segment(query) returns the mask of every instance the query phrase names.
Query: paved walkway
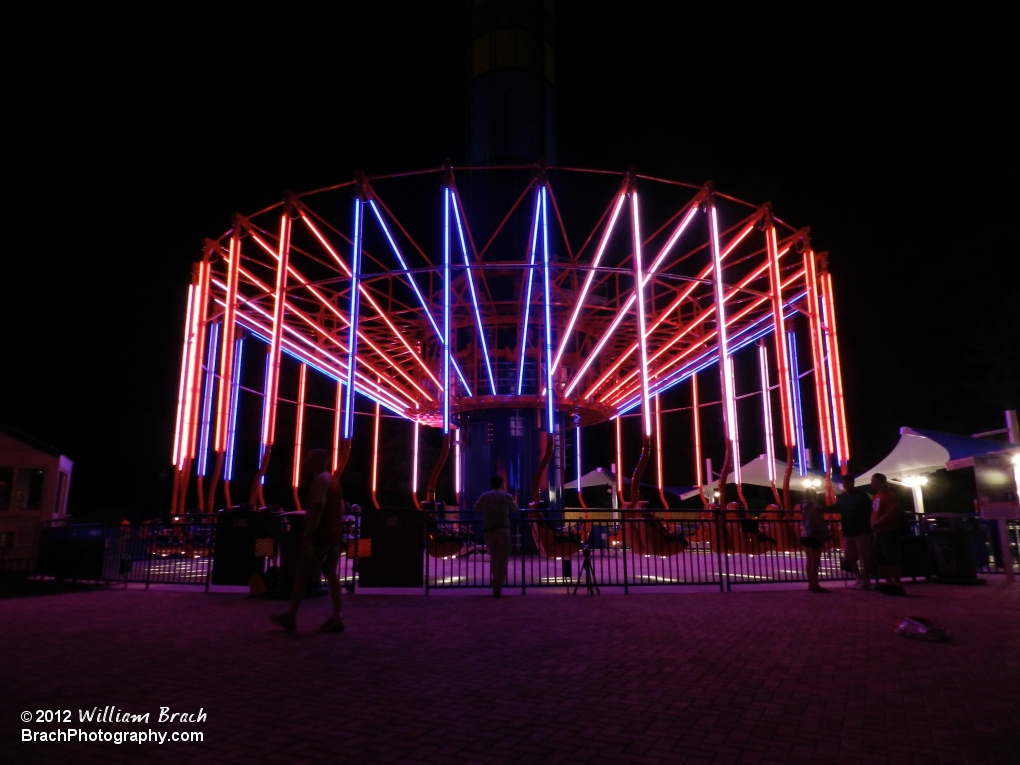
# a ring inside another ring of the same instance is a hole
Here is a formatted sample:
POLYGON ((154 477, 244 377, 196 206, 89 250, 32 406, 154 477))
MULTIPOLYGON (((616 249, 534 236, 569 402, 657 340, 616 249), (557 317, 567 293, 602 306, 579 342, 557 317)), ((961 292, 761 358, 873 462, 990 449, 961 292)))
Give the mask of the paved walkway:
POLYGON ((329 611, 326 597, 306 601, 298 631, 291 635, 270 626, 267 616, 281 605, 237 594, 119 589, 0 600, 0 763, 216 762, 221 763, 651 763, 1020 763, 1020 586, 993 579, 986 588, 923 584, 909 586, 906 599, 837 588, 818 596, 801 589, 589 597, 537 592, 495 600, 482 594, 344 597, 348 633, 324 636, 315 629, 329 611), (201 731, 203 743, 22 743, 23 728, 35 731, 201 731), (924 616, 950 629, 954 641, 937 645, 897 637, 892 627, 905 615, 924 616), (149 723, 79 722, 79 711, 108 706, 125 713, 150 713, 149 723), (72 724, 20 723, 22 712, 71 709, 72 724), (158 723, 161 706, 173 712, 206 713, 204 722, 158 723))

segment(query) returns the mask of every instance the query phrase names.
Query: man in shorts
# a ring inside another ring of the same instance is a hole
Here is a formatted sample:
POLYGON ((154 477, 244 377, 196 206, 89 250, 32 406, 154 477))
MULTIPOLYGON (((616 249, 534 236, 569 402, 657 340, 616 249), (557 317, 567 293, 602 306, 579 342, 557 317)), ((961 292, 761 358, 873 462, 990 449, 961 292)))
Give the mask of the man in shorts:
POLYGON ((290 631, 296 630, 296 617, 307 588, 309 576, 318 575, 319 568, 326 577, 333 609, 330 617, 319 629, 324 632, 341 633, 345 629, 341 611, 340 585, 337 573, 340 546, 344 527, 344 505, 341 486, 338 479, 329 469, 329 453, 321 449, 314 449, 307 453, 305 467, 313 477, 308 496, 302 544, 297 563, 289 611, 271 616, 271 622, 290 631))
POLYGON ((843 493, 836 498, 836 506, 841 518, 841 525, 844 548, 844 569, 856 576, 856 589, 870 590, 871 540, 871 502, 865 492, 855 487, 854 477, 848 474, 841 478, 843 493))
POLYGON ((871 524, 873 539, 873 555, 880 575, 886 582, 875 589, 883 593, 902 596, 906 594, 901 582, 902 554, 900 535, 901 521, 901 514, 894 494, 889 486, 885 475, 876 472, 871 479, 871 487, 875 493, 872 501, 871 524))

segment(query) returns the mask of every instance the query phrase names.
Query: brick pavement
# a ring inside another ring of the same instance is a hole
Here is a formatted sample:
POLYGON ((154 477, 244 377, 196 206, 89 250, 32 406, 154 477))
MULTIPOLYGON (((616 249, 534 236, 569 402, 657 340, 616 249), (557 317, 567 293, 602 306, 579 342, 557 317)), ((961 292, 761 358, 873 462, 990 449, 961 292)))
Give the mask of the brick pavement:
POLYGON ((345 597, 346 635, 322 635, 314 629, 328 613, 327 598, 306 601, 297 634, 272 628, 267 616, 281 605, 239 594, 119 589, 0 600, 0 763, 132 763, 139 762, 306 763, 708 763, 1020 763, 1020 585, 993 580, 986 588, 916 584, 905 600, 841 588, 820 596, 798 589, 590 597, 544 592, 493 600, 479 593, 345 597), (20 731, 63 728, 172 731, 175 726, 154 722, 160 706, 208 714, 208 721, 179 727, 205 733, 200 744, 22 743, 20 731), (22 725, 23 710, 89 708, 106 704, 131 713, 151 712, 150 724, 22 725), (891 628, 905 615, 922 615, 950 628, 952 643, 932 644, 896 637, 891 628))

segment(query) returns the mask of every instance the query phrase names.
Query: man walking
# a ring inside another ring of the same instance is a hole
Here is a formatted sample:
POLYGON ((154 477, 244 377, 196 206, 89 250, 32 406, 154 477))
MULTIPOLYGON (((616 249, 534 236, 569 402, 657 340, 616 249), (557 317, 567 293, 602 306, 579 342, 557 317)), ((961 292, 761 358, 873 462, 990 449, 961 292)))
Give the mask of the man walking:
POLYGON ((873 551, 879 574, 886 582, 875 589, 886 594, 902 596, 906 594, 901 582, 902 555, 900 535, 901 515, 897 505, 895 496, 889 486, 885 475, 876 472, 871 479, 871 486, 875 493, 872 501, 871 526, 873 537, 873 551))
POLYGON ((856 578, 855 589, 870 590, 871 540, 871 502, 865 492, 855 487, 854 477, 848 474, 841 477, 843 492, 836 498, 836 506, 840 515, 844 549, 844 569, 854 574, 856 578))
POLYGON ((507 567, 511 541, 510 524, 510 513, 518 513, 519 509, 514 500, 503 488, 504 484, 501 476, 494 476, 490 481, 491 490, 480 495, 473 509, 482 514, 485 543, 490 557, 490 581, 494 597, 500 597, 502 587, 507 577, 507 567))
POLYGON ((317 577, 319 567, 326 578, 333 609, 330 618, 320 627, 320 631, 337 633, 345 631, 342 617, 340 585, 337 573, 340 547, 344 523, 342 488, 338 480, 329 469, 329 455, 324 449, 313 449, 306 455, 306 468, 313 477, 308 497, 302 544, 297 563, 289 611, 271 616, 271 622, 290 631, 296 630, 296 616, 307 589, 308 579, 314 573, 317 577))

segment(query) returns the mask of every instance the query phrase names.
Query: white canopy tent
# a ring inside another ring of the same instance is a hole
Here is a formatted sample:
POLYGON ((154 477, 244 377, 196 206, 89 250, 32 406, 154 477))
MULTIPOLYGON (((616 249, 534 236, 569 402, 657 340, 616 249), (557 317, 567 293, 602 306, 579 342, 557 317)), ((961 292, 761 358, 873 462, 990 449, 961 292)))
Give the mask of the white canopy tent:
MULTIPOLYGON (((596 467, 595 469, 584 475, 580 479, 581 488, 602 487, 607 487, 612 497, 612 507, 614 510, 618 508, 619 500, 619 495, 616 489, 617 485, 616 476, 611 472, 600 467, 596 467)), ((564 489, 578 489, 578 479, 564 485, 564 489)), ((624 485, 628 485, 631 481, 625 477, 623 477, 624 485)))
MULTIPOLYGON (((741 465, 741 481, 743 485, 752 485, 766 487, 770 486, 768 462, 764 454, 741 465)), ((784 461, 775 458, 774 463, 777 489, 782 489, 783 477, 787 467, 784 461)), ((804 487, 795 468, 790 479, 790 488, 794 490, 800 490, 804 487)), ((823 482, 825 477, 823 473, 811 470, 807 472, 806 476, 823 482)), ((686 499, 698 495, 698 490, 696 488, 681 495, 681 499, 686 499)), ((702 487, 706 492, 710 492, 719 485, 717 480, 702 487)), ((733 471, 726 476, 726 484, 735 484, 736 480, 733 471)))
MULTIPOLYGON (((599 467, 580 477, 581 488, 586 488, 602 486, 607 486, 615 489, 616 485, 616 478, 613 473, 600 467, 599 467)), ((564 485, 564 489, 577 489, 577 479, 564 485)), ((625 483, 629 483, 629 479, 624 478, 625 483)))
POLYGON ((931 473, 946 468, 947 462, 983 454, 999 452, 1010 448, 1011 444, 991 440, 902 427, 899 441, 890 453, 871 469, 861 472, 860 479, 866 482, 875 473, 883 473, 890 482, 903 483, 906 479, 931 473))
POLYGON ((1008 443, 979 438, 901 427, 899 442, 888 455, 871 469, 861 473, 860 479, 867 482, 874 473, 883 473, 890 482, 907 486, 912 490, 915 511, 924 513, 924 500, 922 487, 927 481, 926 475, 947 468, 947 463, 979 455, 1005 451, 1012 446, 1008 443))
MULTIPOLYGON (((614 473, 601 467, 596 468, 580 478, 581 488, 605 487, 612 493, 613 509, 617 508, 619 497, 617 490, 617 479, 614 473)), ((669 494, 682 498, 687 489, 671 486, 667 486, 663 489, 669 494)), ((576 490, 578 481, 574 480, 565 484, 563 488, 576 490)), ((628 487, 632 484, 630 478, 623 476, 622 481, 624 487, 628 487)), ((653 484, 641 483, 642 487, 654 490, 653 484)))

